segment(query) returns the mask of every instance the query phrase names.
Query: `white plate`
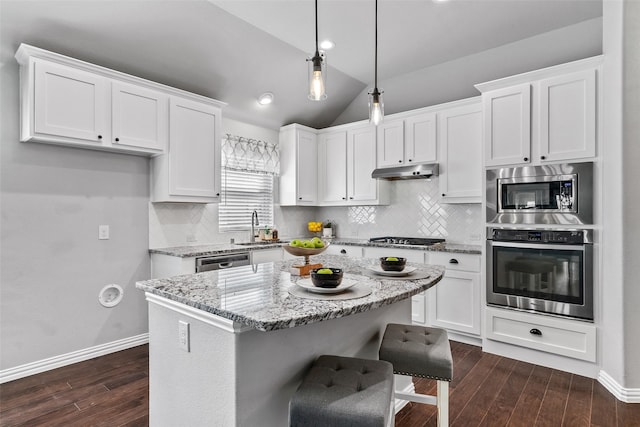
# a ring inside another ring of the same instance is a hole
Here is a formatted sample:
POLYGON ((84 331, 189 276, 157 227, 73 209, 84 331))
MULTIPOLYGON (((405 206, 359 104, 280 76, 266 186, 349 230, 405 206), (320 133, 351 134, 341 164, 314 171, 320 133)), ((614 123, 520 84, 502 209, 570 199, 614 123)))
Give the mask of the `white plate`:
POLYGON ((310 278, 306 278, 298 280, 296 284, 310 292, 325 294, 333 294, 342 292, 358 283, 358 281, 353 279, 345 278, 344 277, 340 285, 334 288, 326 288, 316 287, 313 283, 310 278))
POLYGON ((379 265, 376 265, 369 267, 369 270, 379 275, 388 276, 406 276, 412 273, 416 270, 416 267, 407 266, 401 271, 386 271, 382 269, 379 265))

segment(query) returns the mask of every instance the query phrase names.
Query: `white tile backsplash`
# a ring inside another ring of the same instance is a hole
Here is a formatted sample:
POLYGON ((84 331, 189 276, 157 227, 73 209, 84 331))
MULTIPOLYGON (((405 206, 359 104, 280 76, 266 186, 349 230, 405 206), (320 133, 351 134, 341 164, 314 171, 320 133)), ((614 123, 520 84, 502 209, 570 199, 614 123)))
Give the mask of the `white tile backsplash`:
MULTIPOLYGON (((481 204, 439 204, 438 178, 426 180, 393 181, 390 186, 390 206, 328 207, 284 207, 276 206, 274 211, 275 225, 282 237, 308 236, 307 222, 332 220, 336 225, 337 235, 341 237, 366 238, 390 235, 405 237, 442 237, 451 242, 479 244, 477 237, 482 235, 481 204)), ((249 240, 249 232, 218 232, 218 208, 217 204, 149 203, 149 244, 151 248, 219 243, 228 243, 232 237, 238 242, 249 240)))

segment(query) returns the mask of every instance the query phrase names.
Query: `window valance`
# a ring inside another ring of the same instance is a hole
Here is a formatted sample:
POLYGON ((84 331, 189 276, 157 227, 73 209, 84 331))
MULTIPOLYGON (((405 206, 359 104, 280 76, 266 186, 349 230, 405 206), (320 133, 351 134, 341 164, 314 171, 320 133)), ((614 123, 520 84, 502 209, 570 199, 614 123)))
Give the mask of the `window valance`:
POLYGON ((222 146, 222 166, 227 169, 239 171, 261 173, 275 176, 279 176, 280 165, 278 145, 264 141, 227 134, 223 137, 222 146))

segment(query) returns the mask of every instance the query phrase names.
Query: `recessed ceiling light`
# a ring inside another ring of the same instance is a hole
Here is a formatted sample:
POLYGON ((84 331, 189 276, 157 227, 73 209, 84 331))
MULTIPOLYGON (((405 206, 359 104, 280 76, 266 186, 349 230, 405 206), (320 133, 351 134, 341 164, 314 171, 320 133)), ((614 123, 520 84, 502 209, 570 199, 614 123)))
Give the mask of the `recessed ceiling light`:
POLYGON ((272 103, 274 99, 274 94, 270 92, 265 92, 267 93, 264 93, 258 97, 258 103, 261 105, 267 105, 272 103))
POLYGON ((331 40, 325 40, 320 43, 319 47, 324 50, 329 50, 336 46, 335 45, 331 40))

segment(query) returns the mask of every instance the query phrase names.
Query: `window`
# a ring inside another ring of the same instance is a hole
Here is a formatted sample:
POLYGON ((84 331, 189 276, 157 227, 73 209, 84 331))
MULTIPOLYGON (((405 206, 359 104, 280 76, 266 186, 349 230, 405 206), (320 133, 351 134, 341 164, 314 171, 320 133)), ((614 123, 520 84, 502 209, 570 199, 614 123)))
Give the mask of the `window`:
POLYGON ((219 207, 219 231, 238 231, 250 229, 253 210, 257 211, 260 225, 273 225, 274 221, 273 197, 274 177, 278 175, 279 169, 279 154, 277 145, 265 142, 227 134, 223 140, 222 149, 222 177, 221 181, 222 197, 219 207))
POLYGON ((262 173, 230 170, 223 168, 222 173, 222 200, 219 206, 219 231, 227 231, 246 230, 250 228, 252 211, 257 211, 260 225, 273 225, 273 176, 262 173))

